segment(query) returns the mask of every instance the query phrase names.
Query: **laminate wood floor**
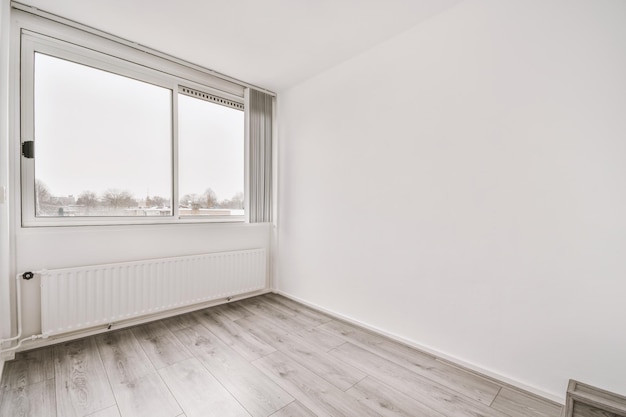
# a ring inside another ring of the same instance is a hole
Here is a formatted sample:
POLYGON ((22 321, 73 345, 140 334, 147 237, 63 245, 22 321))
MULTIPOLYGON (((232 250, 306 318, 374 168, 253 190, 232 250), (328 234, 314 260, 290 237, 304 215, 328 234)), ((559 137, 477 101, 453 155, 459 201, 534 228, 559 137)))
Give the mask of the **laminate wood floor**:
POLYGON ((93 417, 310 417, 314 416, 453 417, 559 417, 562 406, 468 371, 432 356, 333 318, 278 295, 267 294, 127 329, 119 330, 18 354, 15 360, 6 363, 0 389, 0 416, 93 417))

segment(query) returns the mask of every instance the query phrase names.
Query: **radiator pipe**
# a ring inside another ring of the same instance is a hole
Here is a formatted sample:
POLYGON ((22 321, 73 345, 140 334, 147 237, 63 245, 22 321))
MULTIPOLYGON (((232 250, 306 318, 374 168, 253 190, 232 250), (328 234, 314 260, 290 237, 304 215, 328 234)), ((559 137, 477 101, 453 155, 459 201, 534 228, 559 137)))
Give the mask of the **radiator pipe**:
POLYGON ((18 332, 16 336, 5 339, 0 339, 0 346, 6 342, 10 342, 19 339, 17 345, 10 348, 0 349, 0 354, 5 354, 3 353, 14 351, 20 348, 23 342, 32 340, 48 338, 48 336, 43 334, 30 336, 23 339, 20 339, 22 335, 22 315, 21 280, 24 279, 28 280, 34 277, 34 272, 24 272, 26 273, 16 275, 16 292, 17 318, 18 332))
MULTIPOLYGON (((18 332, 16 336, 9 338, 0 340, 0 346, 6 342, 8 342, 20 339, 22 334, 22 325, 21 302, 21 282, 22 274, 16 274, 16 280, 17 316, 18 332)), ((6 351, 10 351, 14 348, 9 348, 0 350, 0 353, 4 353, 6 351)))

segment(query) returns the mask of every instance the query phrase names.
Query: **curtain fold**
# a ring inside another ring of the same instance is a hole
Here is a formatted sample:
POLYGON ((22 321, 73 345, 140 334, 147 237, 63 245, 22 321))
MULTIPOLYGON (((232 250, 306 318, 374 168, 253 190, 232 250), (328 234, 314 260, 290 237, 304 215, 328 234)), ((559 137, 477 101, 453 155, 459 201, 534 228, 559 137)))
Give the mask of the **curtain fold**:
POLYGON ((250 196, 249 211, 249 219, 250 223, 272 222, 272 163, 273 99, 270 95, 251 89, 249 95, 249 156, 250 160, 249 177, 249 191, 250 196))

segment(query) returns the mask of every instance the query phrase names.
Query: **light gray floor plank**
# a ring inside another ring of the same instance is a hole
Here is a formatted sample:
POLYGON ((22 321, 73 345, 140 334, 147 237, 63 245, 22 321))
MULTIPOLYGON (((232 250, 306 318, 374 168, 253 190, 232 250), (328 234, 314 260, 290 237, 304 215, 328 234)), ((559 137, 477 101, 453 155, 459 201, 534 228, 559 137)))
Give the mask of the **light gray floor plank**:
POLYGON ((264 299, 270 301, 276 305, 280 305, 287 309, 295 315, 308 318, 319 325, 333 320, 333 318, 325 314, 312 309, 283 296, 272 293, 268 293, 263 296, 264 299))
POLYGON ((15 417, 57 417, 54 379, 45 379, 41 382, 27 385, 11 389, 3 393, 0 403, 0 416, 15 417))
POLYGON ((161 417, 173 417, 183 412, 182 411, 143 350, 131 330, 121 330, 99 335, 95 337, 106 370, 122 417, 161 417))
POLYGON ((343 338, 319 327, 309 329, 305 329, 297 333, 300 336, 313 346, 319 349, 327 352, 341 345, 347 341, 343 338))
POLYGON ((236 324, 245 331, 253 335, 268 345, 274 347, 275 339, 282 336, 286 336, 290 333, 282 327, 274 325, 276 323, 265 316, 252 315, 235 321, 236 324), (259 325, 263 326, 263 331, 258 327, 259 325), (272 323, 272 325, 265 325, 263 324, 272 323))
POLYGON ((55 367, 55 381, 57 405, 57 414, 61 417, 85 416, 109 407, 116 403, 94 339, 87 338, 55 345, 54 349, 55 367))
POLYGON ((115 384, 126 383, 142 377, 156 370, 134 335, 129 329, 125 329, 102 334, 95 336, 95 340, 110 381, 115 384))
POLYGON ((270 416, 271 417, 315 417, 317 416, 297 401, 294 401, 280 410, 270 416))
POLYGON ((298 317, 291 313, 288 313, 277 309, 269 303, 263 301, 262 297, 255 297, 247 300, 240 301, 239 304, 252 313, 256 315, 270 319, 279 327, 290 333, 297 333, 305 329, 317 327, 317 324, 298 317))
POLYGON ((232 321, 238 320, 238 319, 246 317, 252 314, 252 313, 239 305, 238 306, 238 302, 233 302, 224 304, 209 308, 218 312, 223 316, 227 318, 232 321))
POLYGON ((17 388, 38 383, 50 378, 54 378, 54 368, 53 353, 51 348, 44 348, 31 351, 18 353, 15 360, 10 361, 5 364, 5 368, 3 372, 2 382, 1 386, 2 390, 17 388))
POLYGON ((317 416, 322 417, 345 417, 349 416, 360 417, 371 417, 380 415, 352 398, 323 379, 289 358, 281 352, 277 352, 252 362, 254 364, 317 416))
POLYGON ((472 400, 424 377, 358 346, 347 343, 329 352, 352 365, 359 368, 371 376, 431 408, 451 417, 462 416, 487 417, 500 417, 501 413, 481 403, 472 400))
POLYGON ((443 415, 430 408, 408 396, 370 377, 369 376, 346 392, 360 402, 367 405, 385 417, 444 417, 443 415))
POLYGON ((491 407, 507 414, 512 417, 559 417, 561 413, 562 407, 546 400, 540 400, 515 390, 507 388, 503 388, 492 403, 491 407))
POLYGON ((182 411, 177 402, 163 381, 155 370, 146 375, 124 383, 112 384, 120 413, 122 417, 171 417, 178 416, 182 411))
MULTIPOLYGON (((55 373, 54 348, 55 347, 51 346, 43 348, 37 349, 42 351, 41 354, 42 361, 44 362, 44 379, 55 379, 55 373)), ((23 353, 29 353, 28 351, 23 353)))
POLYGON ((184 360, 191 358, 192 356, 188 350, 172 333, 161 321, 157 321, 130 329, 133 333, 155 368, 159 369, 184 360))
POLYGON ((184 314, 165 319, 161 320, 168 328, 169 330, 173 332, 190 327, 197 325, 198 323, 194 316, 190 313, 184 314))
POLYGON ((275 351, 275 348, 265 343, 255 336, 248 332, 244 331, 241 327, 231 320, 218 309, 205 309, 194 313, 195 318, 217 336, 225 343, 240 354, 247 360, 252 361, 275 351))
POLYGON ((202 365, 198 359, 194 358, 161 369, 159 373, 188 417, 250 417, 250 415, 241 405, 202 365))
POLYGON ((110 407, 95 413, 88 416, 86 417, 120 417, 120 414, 117 405, 110 407))
POLYGON ((175 333, 180 340, 189 347, 192 352, 203 364, 247 410, 253 417, 266 417, 293 401, 293 397, 283 390, 237 353, 229 347, 202 325, 198 325, 193 327, 181 330, 175 333))
POLYGON ((320 325, 319 328, 332 333, 355 345, 360 346, 382 356, 390 356, 399 355, 403 356, 413 354, 413 361, 422 361, 429 364, 435 357, 426 353, 418 351, 407 346, 392 341, 385 337, 381 336, 347 323, 336 320, 320 325))
POLYGON ((340 335, 351 343, 362 347, 431 380, 473 399, 487 405, 491 404, 498 393, 501 387, 493 382, 462 369, 437 360, 432 356, 386 338, 357 328, 348 324, 337 321, 333 321, 319 327, 340 335))
POLYGON ((309 328, 316 327, 331 320, 328 316, 313 311, 301 305, 295 303, 283 297, 274 294, 274 295, 267 294, 259 297, 262 302, 271 307, 286 314, 296 317, 301 320, 309 328))
POLYGON ((254 334, 261 335, 268 338, 268 342, 287 356, 342 390, 346 390, 365 377, 365 373, 349 365, 321 350, 314 348, 298 335, 284 334, 280 331, 275 331, 276 327, 270 319, 259 317, 248 317, 237 321, 236 323, 241 323, 246 329, 254 334))

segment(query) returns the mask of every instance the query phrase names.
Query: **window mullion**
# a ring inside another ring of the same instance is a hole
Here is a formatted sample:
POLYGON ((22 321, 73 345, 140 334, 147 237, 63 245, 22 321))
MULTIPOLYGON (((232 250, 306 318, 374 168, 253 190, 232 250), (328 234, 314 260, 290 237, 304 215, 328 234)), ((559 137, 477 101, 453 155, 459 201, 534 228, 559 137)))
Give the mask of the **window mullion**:
POLYGON ((178 95, 177 93, 179 88, 177 84, 172 90, 172 159, 173 157, 172 166, 172 176, 173 182, 172 191, 173 189, 172 198, 172 213, 175 220, 180 219, 179 194, 179 151, 178 132, 179 132, 178 125, 178 95))

